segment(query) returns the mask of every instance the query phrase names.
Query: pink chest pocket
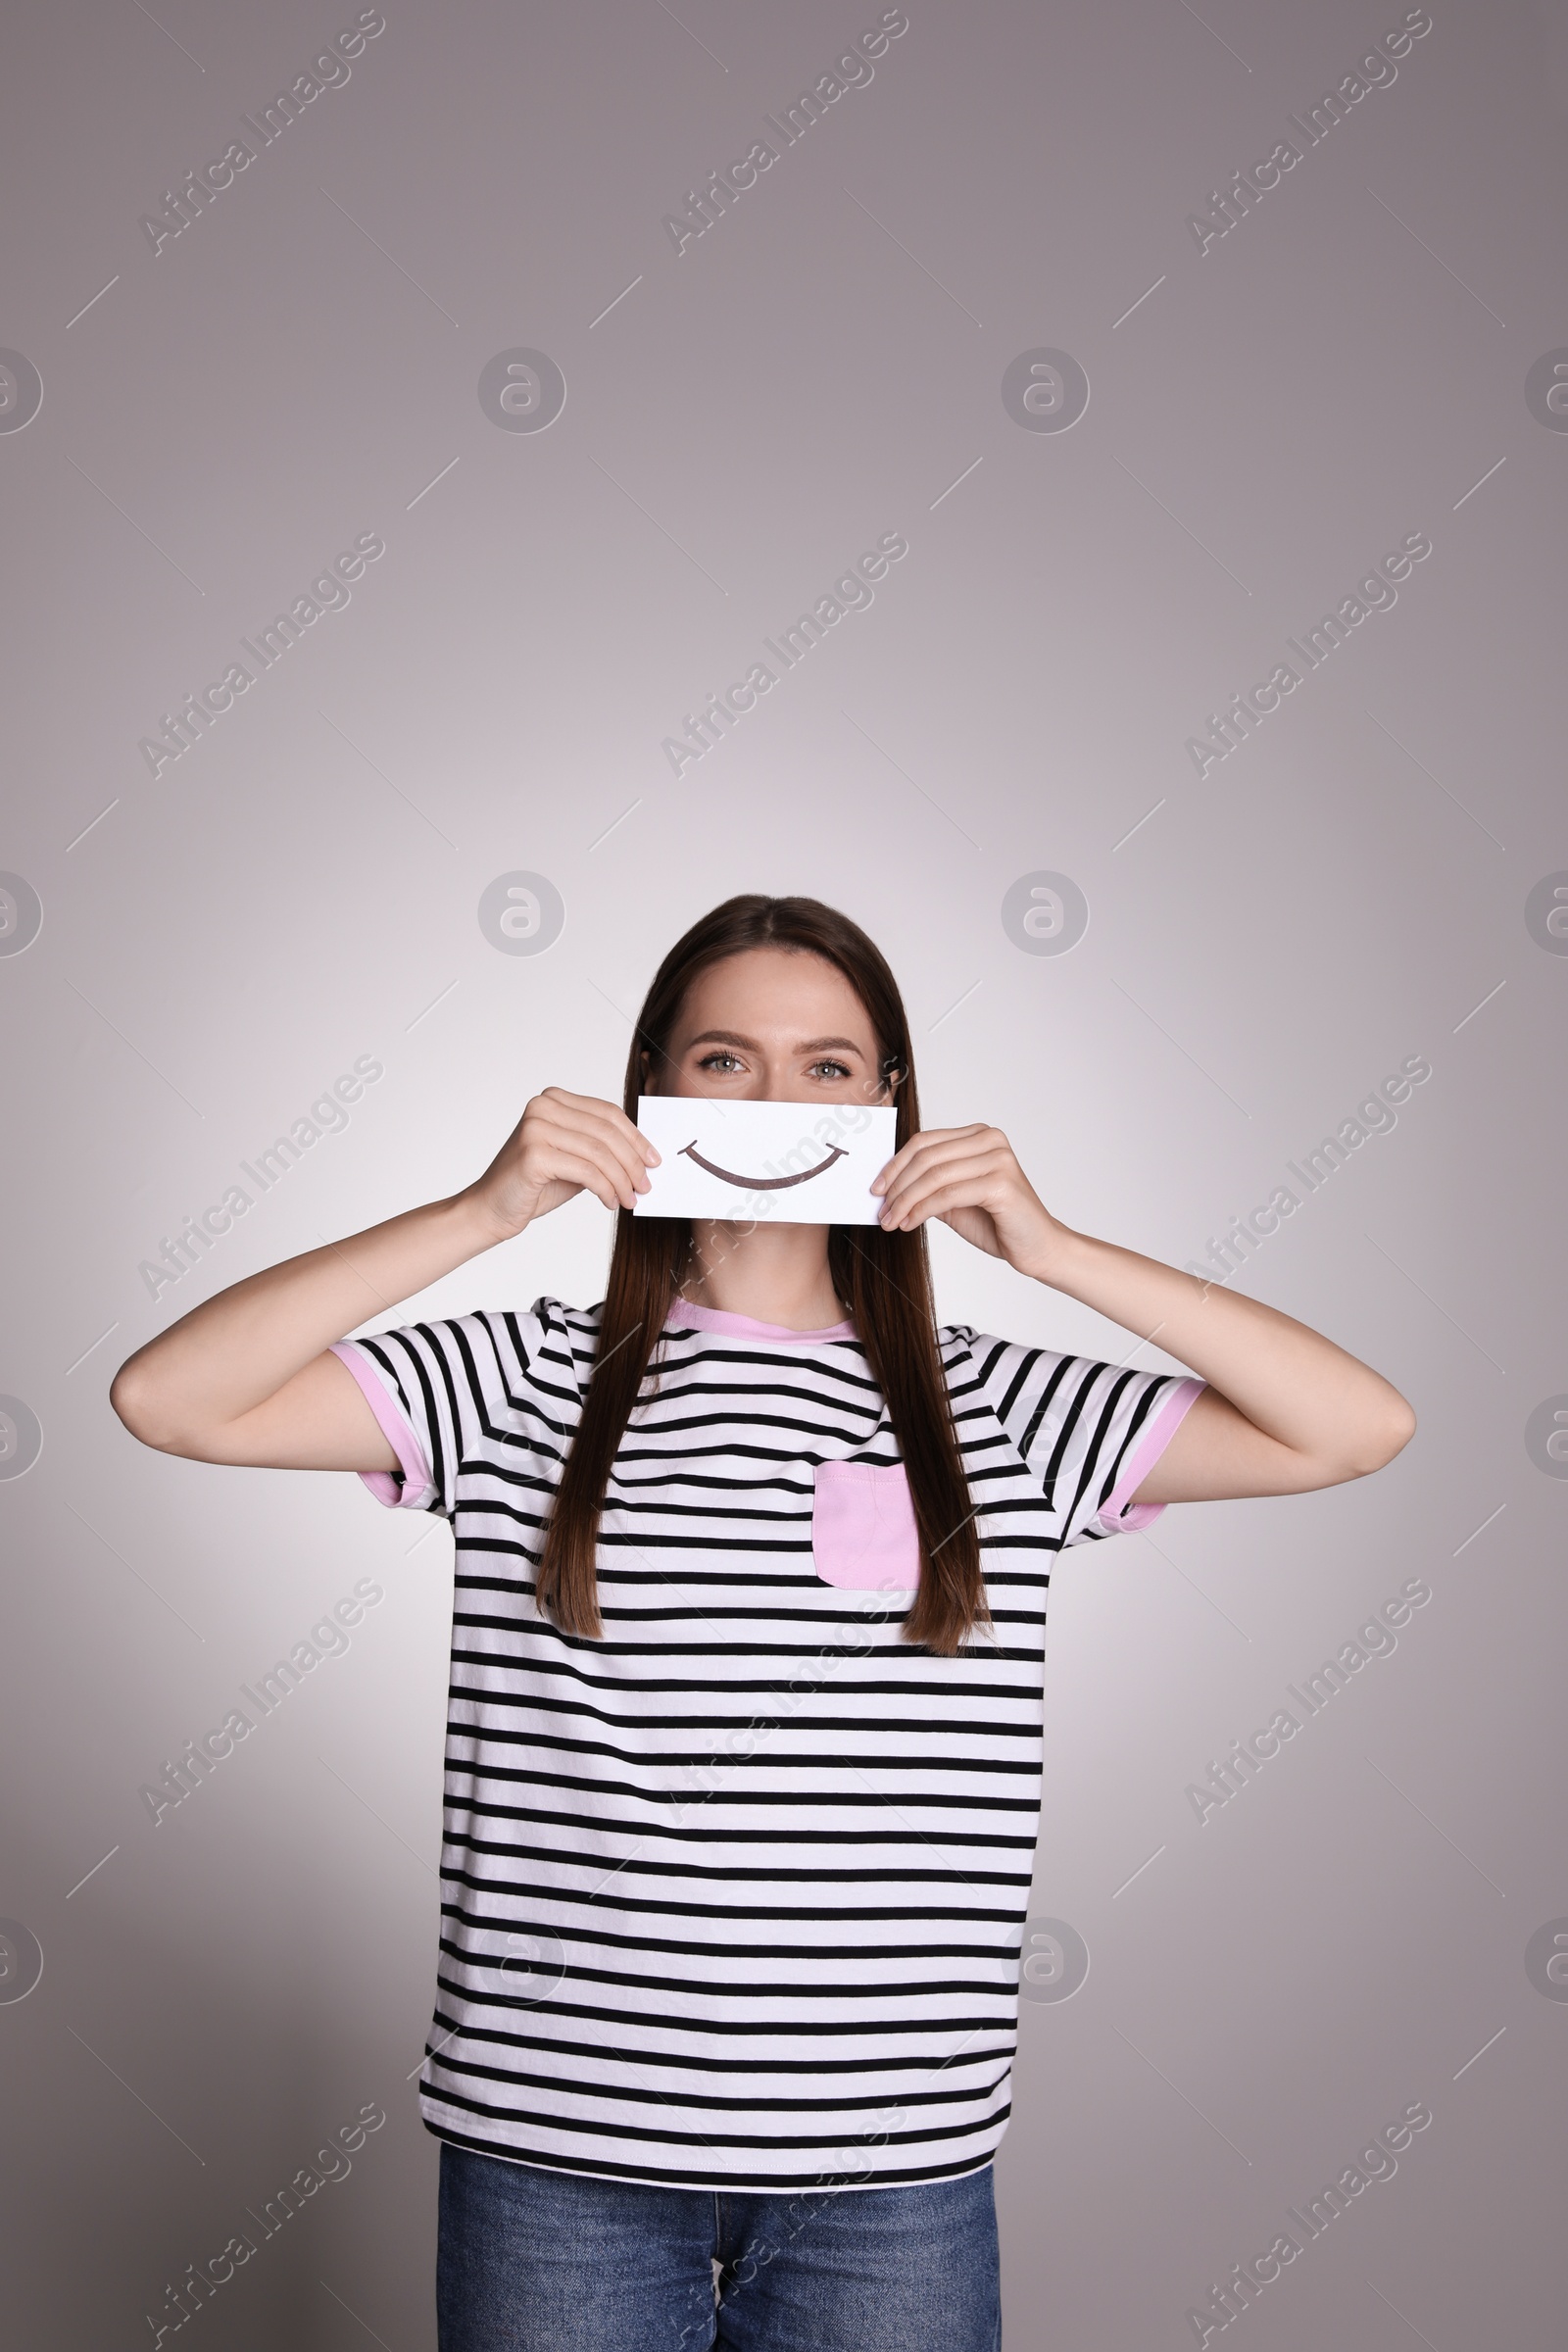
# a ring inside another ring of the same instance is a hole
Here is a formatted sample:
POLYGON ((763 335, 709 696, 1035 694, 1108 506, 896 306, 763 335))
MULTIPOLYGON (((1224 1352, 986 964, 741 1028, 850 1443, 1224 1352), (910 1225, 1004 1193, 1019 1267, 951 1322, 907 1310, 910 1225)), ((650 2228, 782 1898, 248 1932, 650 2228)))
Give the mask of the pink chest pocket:
POLYGON ((816 1574, 825 1582, 849 1590, 914 1591, 920 1582, 918 1538, 905 1467, 831 1461, 816 1466, 812 1519, 812 1548, 816 1574))

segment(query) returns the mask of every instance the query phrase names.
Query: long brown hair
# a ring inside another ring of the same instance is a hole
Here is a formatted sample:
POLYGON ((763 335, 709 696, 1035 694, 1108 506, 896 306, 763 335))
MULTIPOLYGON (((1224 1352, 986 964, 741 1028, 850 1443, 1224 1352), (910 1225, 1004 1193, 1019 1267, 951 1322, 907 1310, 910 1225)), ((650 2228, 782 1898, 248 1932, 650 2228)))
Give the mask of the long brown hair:
MULTIPOLYGON (((952 1656, 987 1614, 974 1511, 957 1443, 937 1339, 925 1233, 834 1225, 829 1234, 829 1266, 837 1295, 848 1306, 906 1465, 919 1544, 920 1573, 916 1601, 903 1623, 904 1640, 952 1656)), ((602 1639, 596 1560, 599 1522, 618 1447, 692 1253, 690 1219, 637 1218, 622 1207, 618 1213, 595 1367, 557 1494, 537 1577, 538 1605, 566 1634, 602 1639)), ((896 1148, 918 1131, 918 1103, 907 1020, 894 974, 869 937, 847 916, 811 898, 733 897, 696 922, 663 958, 638 1018, 626 1069, 623 1108, 634 1121, 647 1067, 663 1061, 687 991, 702 969, 735 955, 765 946, 808 953, 826 959, 846 977, 865 1007, 878 1041, 884 1089, 896 1071, 896 1148)))

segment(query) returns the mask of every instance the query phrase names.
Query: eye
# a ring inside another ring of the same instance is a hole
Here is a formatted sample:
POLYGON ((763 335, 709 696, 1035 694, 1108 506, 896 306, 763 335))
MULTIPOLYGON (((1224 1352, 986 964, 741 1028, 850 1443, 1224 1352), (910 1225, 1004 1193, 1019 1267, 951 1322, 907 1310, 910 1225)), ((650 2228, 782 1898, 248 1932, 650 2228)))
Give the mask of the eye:
POLYGON ((699 1067, 705 1070, 716 1070, 723 1064, 722 1074, 731 1074, 741 1068, 741 1064, 737 1056, 726 1050, 719 1049, 704 1056, 700 1062, 699 1067))
POLYGON ((847 1079, 851 1074, 849 1066, 834 1058, 826 1058, 811 1064, 811 1074, 837 1079, 847 1079))

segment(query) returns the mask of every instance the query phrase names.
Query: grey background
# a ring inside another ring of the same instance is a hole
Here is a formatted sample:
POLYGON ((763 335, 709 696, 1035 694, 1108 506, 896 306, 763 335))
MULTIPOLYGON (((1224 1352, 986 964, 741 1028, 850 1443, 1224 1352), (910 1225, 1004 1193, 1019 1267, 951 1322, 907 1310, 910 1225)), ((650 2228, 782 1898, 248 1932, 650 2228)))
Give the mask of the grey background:
MULTIPOLYGON (((1568 1387, 1560 1290, 1562 957, 1525 928, 1531 888, 1568 866, 1557 702, 1568 441, 1526 408, 1526 372, 1568 340, 1561 253, 1568 36, 1549 9, 1435 0, 1433 30, 1205 254, 1185 223, 1401 19, 1400 8, 927 6, 856 89, 679 257, 661 221, 881 13, 821 6, 386 7, 386 32, 156 258, 138 223, 356 13, 131 2, 23 22, 0 102, 8 280, 0 338, 40 371, 42 409, 0 446, 10 580, 4 866, 38 892, 42 931, 3 961, 11 1280, 0 1386, 38 1416, 42 1454, 1 1489, 7 1832, 0 1910, 38 1939, 42 1980, 1 2014, 10 2342, 95 2350, 152 2340, 146 2314, 368 2101, 389 2123, 189 2326, 215 2346, 430 2347, 436 2159, 413 2087, 432 1995, 451 1539, 377 1510, 353 1479, 209 1469, 137 1448, 106 1401, 117 1361, 219 1285, 470 1180, 541 1084, 615 1092, 632 1009, 667 942, 730 890, 809 890, 847 906, 885 945, 911 1000, 928 1121, 998 1120, 1065 1220, 1182 1264, 1411 1054, 1434 1074, 1254 1255, 1242 1283, 1369 1358, 1413 1399, 1420 1433, 1375 1481, 1295 1500, 1190 1507, 1064 1564, 1054 1593, 1037 1915, 1070 1924, 1091 1963, 1070 2001, 1025 2003, 1017 2112, 999 2166, 1010 2346, 1190 2344, 1188 2312, 1411 2101, 1434 2123, 1238 2323, 1253 2349, 1557 2342, 1564 2006, 1526 1977, 1526 1943, 1567 1909, 1558 1789, 1563 1486, 1526 1452, 1526 1420, 1568 1387), (1200 1825, 1186 1788, 1411 1576, 1433 1600, 1242 1795, 1200 1825), (673 777, 661 742, 887 531, 910 552, 716 749, 673 777), (386 1597, 191 1798, 153 1827, 137 1789, 367 1575, 386 1597), (152 779, 137 744, 363 532, 387 553, 186 756, 152 779), (1414 531, 1434 552, 1238 752, 1198 777, 1185 741, 1414 531), (351 1113, 156 1301, 138 1269, 362 1054, 385 1067, 351 1113), (1020 430, 1000 392, 1008 363, 1038 347, 1072 355, 1092 392, 1070 432, 1020 430), (520 347, 556 363, 567 399, 547 432, 497 430, 475 389, 488 360, 520 347), (1020 954, 1001 920, 1008 888, 1038 871, 1072 877, 1091 918, 1068 955, 1020 954), (499 954, 477 921, 487 885, 521 871, 554 883, 565 925, 544 954, 499 954)), ((605 1220, 581 1202, 386 1318, 600 1292, 605 1220)), ((944 1313, 1119 1359, 1132 1337, 937 1236, 944 1313)))

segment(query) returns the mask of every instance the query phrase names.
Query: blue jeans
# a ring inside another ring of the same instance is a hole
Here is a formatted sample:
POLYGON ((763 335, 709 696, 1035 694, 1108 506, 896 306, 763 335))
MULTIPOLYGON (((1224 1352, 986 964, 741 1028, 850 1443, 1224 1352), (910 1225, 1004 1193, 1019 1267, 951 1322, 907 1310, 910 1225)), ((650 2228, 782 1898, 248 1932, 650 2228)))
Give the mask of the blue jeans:
POLYGON ((945 2182, 783 2194, 682 2189, 581 2177, 471 2152, 443 2140, 441 2151, 437 2300, 439 2352, 1001 2352, 997 2232, 990 2167, 945 2182))

